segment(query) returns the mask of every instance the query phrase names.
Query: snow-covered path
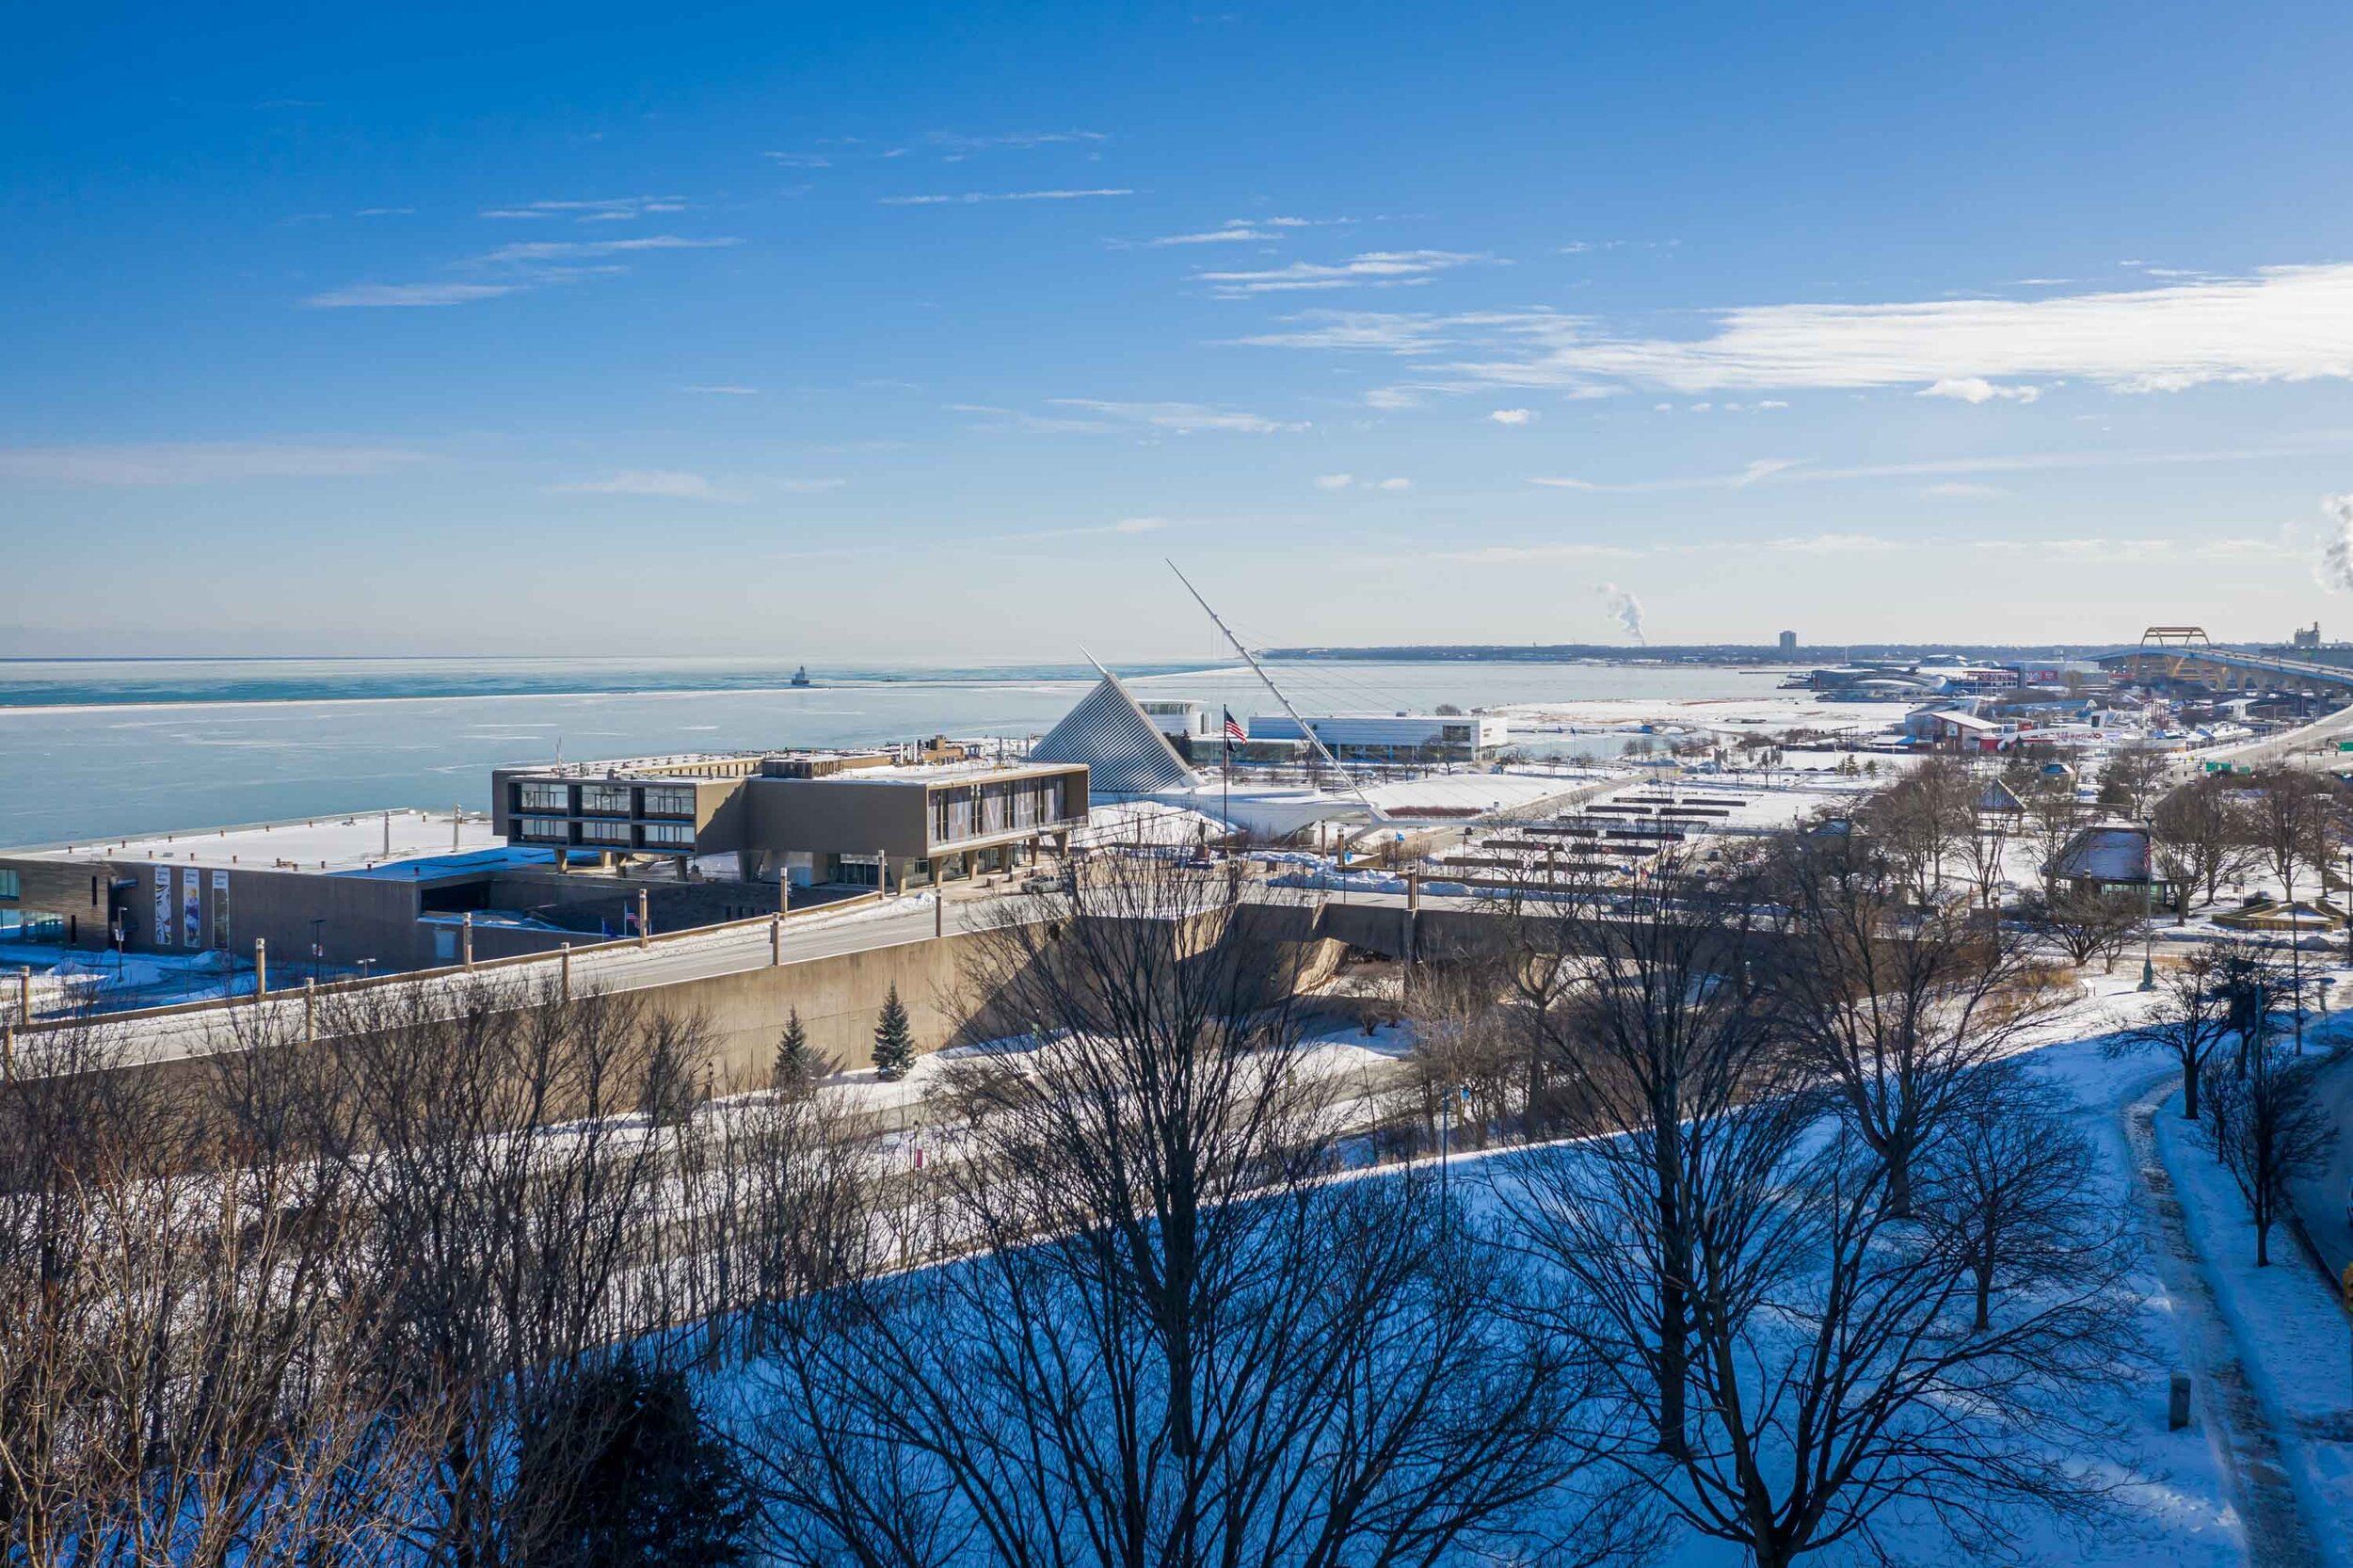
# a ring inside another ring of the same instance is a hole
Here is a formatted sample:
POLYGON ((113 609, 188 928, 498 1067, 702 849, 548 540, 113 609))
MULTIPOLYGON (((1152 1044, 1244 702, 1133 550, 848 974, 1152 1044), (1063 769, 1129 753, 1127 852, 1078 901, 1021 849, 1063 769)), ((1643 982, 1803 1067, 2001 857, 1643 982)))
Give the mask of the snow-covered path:
POLYGON ((2252 1563, 2291 1568, 2326 1563, 2297 1505, 2271 1418, 2258 1400, 2189 1228, 2172 1176, 2159 1154, 2153 1123, 2162 1105, 2179 1119, 2178 1079, 2170 1075, 2124 1108, 2121 1121, 2131 1153, 2136 1200, 2145 1218, 2149 1252, 2193 1384, 2193 1413, 2218 1463, 2252 1563))

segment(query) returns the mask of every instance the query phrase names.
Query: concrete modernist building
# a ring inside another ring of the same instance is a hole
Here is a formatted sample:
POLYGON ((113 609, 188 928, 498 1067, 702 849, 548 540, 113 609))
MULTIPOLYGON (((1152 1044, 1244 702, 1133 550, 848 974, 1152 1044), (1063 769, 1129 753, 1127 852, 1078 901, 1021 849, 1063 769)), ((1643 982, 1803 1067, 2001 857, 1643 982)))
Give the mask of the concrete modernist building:
MULTIPOLYGON (((1308 716, 1305 723, 1334 756, 1345 760, 1401 760, 1477 759, 1492 756, 1509 744, 1509 721, 1495 715, 1432 715, 1398 713, 1308 716)), ((1287 715, 1259 715, 1248 719, 1250 740, 1305 741, 1300 724, 1287 715)))
POLYGON ((1061 846, 1088 815, 1088 770, 1083 764, 972 760, 909 764, 888 753, 834 752, 655 758, 537 769, 501 769, 493 774, 493 826, 514 844, 594 852, 602 865, 626 856, 670 856, 683 868, 693 857, 733 854, 744 881, 785 880, 795 885, 903 886, 1002 869, 1045 840, 1061 846))

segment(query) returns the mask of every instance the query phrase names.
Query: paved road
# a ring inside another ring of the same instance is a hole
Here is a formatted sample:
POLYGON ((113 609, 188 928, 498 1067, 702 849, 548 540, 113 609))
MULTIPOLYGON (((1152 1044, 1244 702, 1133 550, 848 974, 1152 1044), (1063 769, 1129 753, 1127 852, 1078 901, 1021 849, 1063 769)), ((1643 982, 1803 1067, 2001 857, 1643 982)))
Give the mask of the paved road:
MULTIPOLYGON (((672 984, 764 968, 772 963, 769 923, 762 921, 659 937, 641 950, 632 943, 604 943, 574 952, 571 983, 576 989, 619 991, 672 984)), ((276 991, 258 1008, 248 998, 232 1007, 206 1006, 145 1018, 135 1015, 102 1020, 126 1061, 170 1061, 229 1047, 264 1032, 280 1035, 301 1030, 304 1003, 300 990, 276 991)), ((935 936, 936 909, 927 902, 902 909, 824 915, 821 911, 785 923, 782 956, 785 965, 930 939, 935 936)), ((949 901, 944 928, 951 934, 989 928, 1014 914, 1017 899, 999 896, 949 901)), ((552 979, 557 966, 551 961, 528 965, 486 967, 479 975, 528 984, 552 979)), ((407 980, 392 978, 376 983, 380 987, 449 987, 451 977, 407 980)))
POLYGON ((2333 1157, 2325 1173, 2312 1179, 2295 1184, 2293 1194, 2299 1219, 2315 1245, 2333 1278, 2353 1260, 2353 1225, 2348 1225, 2346 1211, 2348 1186, 2353 1183, 2353 1054, 2325 1069, 2321 1089, 2338 1131, 2333 1157))

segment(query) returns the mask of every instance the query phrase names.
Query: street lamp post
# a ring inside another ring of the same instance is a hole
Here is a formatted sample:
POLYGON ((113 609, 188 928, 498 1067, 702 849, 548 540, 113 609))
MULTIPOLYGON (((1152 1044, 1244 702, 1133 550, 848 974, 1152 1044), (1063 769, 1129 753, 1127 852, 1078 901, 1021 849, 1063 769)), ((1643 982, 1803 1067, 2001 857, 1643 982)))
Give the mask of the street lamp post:
POLYGON ((2153 992, 2156 987, 2153 967, 2153 896, 2154 875, 2153 831, 2152 824, 2145 820, 2143 824, 2144 838, 2144 961, 2143 971, 2137 989, 2142 992, 2153 992))

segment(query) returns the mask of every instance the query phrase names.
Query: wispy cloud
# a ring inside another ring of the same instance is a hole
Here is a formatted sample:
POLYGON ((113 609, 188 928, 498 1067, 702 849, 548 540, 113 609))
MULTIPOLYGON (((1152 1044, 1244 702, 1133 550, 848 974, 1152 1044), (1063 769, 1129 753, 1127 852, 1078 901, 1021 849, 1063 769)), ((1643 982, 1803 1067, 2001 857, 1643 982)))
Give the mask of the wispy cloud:
POLYGON ((760 389, 752 386, 736 384, 702 384, 682 386, 680 390, 687 393, 736 396, 751 396, 760 395, 760 389))
POLYGON ((1024 541, 1096 536, 1141 536, 1163 531, 1171 525, 1168 519, 1158 517, 1135 517, 1104 524, 1033 531, 1001 536, 1008 541, 1024 541))
POLYGON ((1529 482, 1542 487, 1602 493, 1646 493, 1715 488, 1740 489, 1801 466, 1801 459, 1774 457, 1753 460, 1736 473, 1697 475, 1626 482, 1603 482, 1565 476, 1533 476, 1529 482))
POLYGON ((648 196, 611 199, 542 200, 484 210, 478 215, 484 218, 504 220, 541 220, 568 219, 578 222, 629 221, 648 215, 687 212, 689 203, 676 196, 648 196))
POLYGON ((1360 314, 1345 322, 1311 322, 1252 341, 1302 348, 1372 348, 1424 356, 1445 349, 1465 356, 1438 368, 1461 384, 1599 392, 1651 386, 1691 394, 1740 389, 1946 389, 1941 395, 2025 396, 2025 385, 2074 379, 2127 393, 2175 391, 2201 385, 2353 377, 2353 263, 2266 268, 2240 278, 2205 278, 2156 287, 2018 298, 1985 297, 1865 305, 1794 304, 1719 310, 1702 336, 1670 339, 1618 334, 1593 318, 1538 312, 1434 317, 1360 314))
POLYGON ((1353 475, 1347 473, 1334 473, 1316 476, 1313 481, 1316 488, 1327 490, 1338 490, 1350 488, 1353 481, 1353 475))
POLYGON ((780 167, 800 169, 815 169, 832 168, 832 158, 824 154, 778 151, 772 151, 761 154, 780 167))
POLYGON ((1439 273, 1458 267, 1494 261, 1487 255, 1428 249, 1364 252, 1338 264, 1293 263, 1278 268, 1252 270, 1197 271, 1194 278, 1212 286, 1212 292, 1223 297, 1244 297, 1260 294, 1352 288, 1410 286, 1429 282, 1439 273))
POLYGON ((649 251, 721 248, 743 244, 739 238, 728 236, 698 238, 669 234, 657 234, 613 240, 518 242, 498 247, 476 259, 481 264, 497 266, 602 257, 649 251))
POLYGON ((1641 550, 1621 545, 1576 542, 1526 545, 1497 545, 1464 551, 1437 552, 1430 558, 1481 564, 1492 564, 1567 560, 1634 558, 1646 552, 1641 550))
POLYGON ((942 131, 928 132, 922 139, 927 144, 943 151, 952 162, 977 152, 994 150, 1027 150, 1048 145, 1071 144, 1093 145, 1108 141, 1106 133, 1085 130, 1034 131, 977 135, 942 131))
POLYGON ((732 236, 696 238, 666 233, 609 240, 513 242, 456 264, 477 274, 474 278, 399 283, 358 283, 312 295, 302 302, 310 308, 424 308, 457 305, 521 293, 538 286, 622 270, 610 259, 640 253, 727 248, 743 243, 732 236))
POLYGON ((1080 189, 1059 188, 1003 192, 967 192, 956 194, 933 194, 879 198, 880 204, 890 206, 968 205, 994 202, 1083 200, 1129 197, 1136 193, 1130 188, 1096 188, 1080 189))
POLYGON ((362 208, 356 211, 353 216, 361 218, 395 216, 412 216, 418 210, 412 206, 388 207, 362 208))
POLYGON ((2247 537, 2218 537, 2199 539, 2088 537, 2038 539, 1992 539, 1972 541, 1973 549, 2010 555, 2037 555, 2064 561, 2101 561, 2133 563, 2258 563, 2301 561, 2308 552, 2282 540, 2247 537))
POLYGON ((661 470, 628 470, 603 478, 559 484, 549 488, 555 492, 713 501, 728 499, 704 476, 690 472, 661 470))
POLYGON ((1523 426, 1534 421, 1537 416, 1533 410, 1523 408, 1493 409, 1487 416, 1490 421, 1505 426, 1523 426))
POLYGON ((274 442, 192 442, 56 445, 0 448, 0 479, 94 487, 164 487, 274 479, 363 477, 381 474, 424 460, 423 453, 392 447, 274 442))
POLYGON ((1529 482, 1549 488, 1606 493, 1633 493, 1744 488, 1753 484, 1817 483, 1915 479, 2061 471, 2254 462, 2353 451, 2353 431, 2313 433, 2261 446, 2209 449, 2121 449, 1987 456, 1884 464, 1825 466, 1793 458, 1757 458, 1734 473, 1686 475, 1621 482, 1599 482, 1572 477, 1534 476, 1529 482))
POLYGON ((1263 217, 1229 219, 1212 229, 1161 236, 1142 242, 1146 247, 1173 247, 1231 243, 1279 243, 1294 231, 1315 227, 1344 226, 1355 220, 1345 218, 1319 219, 1279 216, 1263 217))
POLYGON ((427 308, 450 306, 498 297, 520 292, 529 285, 520 282, 432 281, 396 284, 360 283, 328 290, 307 296, 302 304, 316 309, 367 308, 427 308))
POLYGON ((1215 406, 1180 402, 1126 402, 1061 398, 1048 400, 1056 406, 1087 411, 1126 423, 1184 434, 1205 431, 1260 433, 1301 430, 1308 427, 1303 423, 1282 422, 1251 412, 1215 406))

